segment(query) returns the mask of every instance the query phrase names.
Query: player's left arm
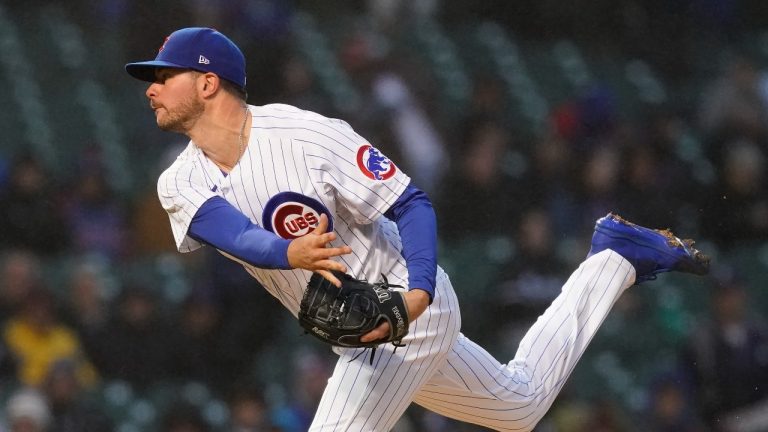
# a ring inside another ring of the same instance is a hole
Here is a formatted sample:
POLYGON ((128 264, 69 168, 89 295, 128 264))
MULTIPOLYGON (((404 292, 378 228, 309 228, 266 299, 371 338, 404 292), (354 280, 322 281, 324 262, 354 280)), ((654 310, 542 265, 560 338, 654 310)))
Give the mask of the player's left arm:
MULTIPOLYGON (((409 291, 404 294, 410 320, 414 320, 424 312, 434 298, 435 282, 437 267, 437 233, 435 212, 429 199, 425 193, 410 184, 396 201, 384 214, 388 218, 394 221, 398 227, 402 243, 402 254, 406 261, 406 266, 409 273, 409 291)), ((385 322, 361 338, 361 342, 368 342, 380 339, 389 335, 389 324, 385 322)))

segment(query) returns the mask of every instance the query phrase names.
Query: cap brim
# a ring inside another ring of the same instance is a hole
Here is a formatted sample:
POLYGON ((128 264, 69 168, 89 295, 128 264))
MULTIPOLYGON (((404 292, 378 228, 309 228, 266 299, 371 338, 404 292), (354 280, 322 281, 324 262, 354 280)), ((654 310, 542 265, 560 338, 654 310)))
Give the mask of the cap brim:
POLYGON ((165 61, 156 61, 150 61, 130 63, 126 64, 125 67, 126 72, 135 78, 143 81, 152 82, 156 81, 156 76, 155 71, 159 68, 189 69, 188 67, 165 61))

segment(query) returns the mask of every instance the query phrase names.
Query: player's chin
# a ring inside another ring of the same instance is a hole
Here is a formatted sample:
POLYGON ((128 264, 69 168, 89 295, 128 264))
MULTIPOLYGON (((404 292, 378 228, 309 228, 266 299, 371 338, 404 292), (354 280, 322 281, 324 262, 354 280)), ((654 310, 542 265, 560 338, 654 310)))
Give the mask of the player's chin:
POLYGON ((183 128, 181 128, 182 122, 169 118, 160 114, 158 114, 156 118, 157 126, 162 130, 170 132, 183 132, 183 128))
POLYGON ((166 131, 173 131, 171 125, 167 122, 162 121, 159 117, 156 120, 157 125, 159 129, 166 131))
POLYGON ((153 111, 153 113, 155 116, 156 122, 159 128, 164 129, 166 126, 167 121, 165 120, 164 116, 161 111, 162 110, 158 108, 153 111))

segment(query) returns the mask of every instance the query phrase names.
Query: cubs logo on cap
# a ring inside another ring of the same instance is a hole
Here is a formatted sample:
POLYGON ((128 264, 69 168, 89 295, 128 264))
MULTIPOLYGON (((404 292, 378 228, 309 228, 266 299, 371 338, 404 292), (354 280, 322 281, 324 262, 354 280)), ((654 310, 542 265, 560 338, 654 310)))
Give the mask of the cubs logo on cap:
POLYGON ((315 199, 295 192, 281 192, 270 198, 266 204, 262 216, 262 226, 266 229, 285 239, 291 240, 306 235, 317 227, 321 214, 326 214, 329 222, 328 232, 333 231, 333 219, 329 211, 322 203, 315 199))
POLYGON ((386 180, 392 177, 396 172, 396 167, 394 163, 385 156, 377 149, 367 143, 358 149, 356 160, 360 171, 367 177, 373 180, 386 180))

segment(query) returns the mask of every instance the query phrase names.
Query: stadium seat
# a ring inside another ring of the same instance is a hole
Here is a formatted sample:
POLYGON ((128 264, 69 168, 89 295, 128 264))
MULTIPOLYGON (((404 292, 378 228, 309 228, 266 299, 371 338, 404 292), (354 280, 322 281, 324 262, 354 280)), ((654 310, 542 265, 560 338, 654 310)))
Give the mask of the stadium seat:
POLYGON ((38 71, 30 61, 26 53, 35 51, 24 45, 28 42, 28 36, 33 36, 34 32, 21 32, 16 24, 17 20, 11 16, 0 5, 0 48, 4 52, 0 59, 0 68, 8 79, 13 78, 14 84, 11 92, 13 101, 5 112, 17 114, 8 116, 17 122, 8 121, 12 124, 11 131, 18 131, 18 136, 9 144, 19 149, 26 149, 30 148, 52 169, 56 169, 57 153, 52 141, 53 134, 49 126, 49 115, 42 98, 43 94, 37 76, 38 71))
POLYGON ((296 46, 295 50, 305 58, 317 79, 321 88, 330 98, 335 108, 344 113, 349 113, 359 109, 362 101, 356 89, 352 86, 346 73, 340 68, 333 49, 326 35, 321 32, 314 17, 306 12, 297 12, 292 23, 292 30, 296 46))
POLYGON ((442 98, 440 106, 446 108, 444 114, 451 118, 456 118, 468 104, 471 90, 471 85, 465 65, 454 42, 436 21, 431 19, 423 18, 414 21, 409 25, 406 37, 411 55, 420 56, 429 69, 431 74, 435 79, 442 98))
POLYGON ((493 70, 506 86, 507 97, 510 101, 516 121, 516 126, 522 131, 527 131, 535 134, 541 131, 549 113, 549 105, 546 99, 542 95, 537 84, 530 74, 527 65, 527 61, 518 45, 502 27, 492 22, 484 22, 479 24, 474 34, 475 41, 479 51, 479 55, 485 55, 489 57, 493 70))

